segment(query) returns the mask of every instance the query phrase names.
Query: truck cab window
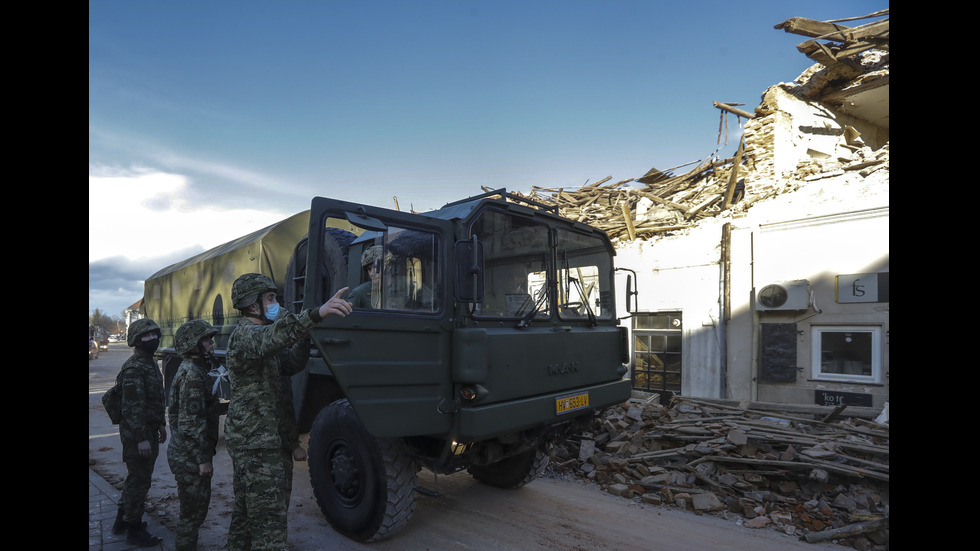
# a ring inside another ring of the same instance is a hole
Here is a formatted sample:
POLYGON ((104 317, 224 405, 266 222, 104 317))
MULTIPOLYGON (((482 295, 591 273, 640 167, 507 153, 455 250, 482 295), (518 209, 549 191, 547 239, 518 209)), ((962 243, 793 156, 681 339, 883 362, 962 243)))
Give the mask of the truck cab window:
POLYGON ((477 218, 471 227, 470 234, 475 234, 484 247, 485 261, 485 278, 484 301, 476 306, 474 315, 482 317, 521 318, 528 316, 534 319, 548 319, 551 315, 551 294, 549 290, 548 269, 549 233, 547 226, 530 219, 488 209, 477 218))
POLYGON ((558 290, 558 314, 561 319, 609 319, 612 315, 612 297, 609 291, 612 271, 610 256, 603 243, 598 237, 560 229, 557 234, 558 290))
POLYGON ((441 287, 438 280, 440 276, 438 253, 438 235, 429 232, 390 226, 386 232, 366 232, 349 247, 349 262, 355 262, 360 259, 359 279, 350 281, 351 290, 349 295, 356 308, 418 312, 436 312, 440 308, 438 297, 435 291, 441 287))

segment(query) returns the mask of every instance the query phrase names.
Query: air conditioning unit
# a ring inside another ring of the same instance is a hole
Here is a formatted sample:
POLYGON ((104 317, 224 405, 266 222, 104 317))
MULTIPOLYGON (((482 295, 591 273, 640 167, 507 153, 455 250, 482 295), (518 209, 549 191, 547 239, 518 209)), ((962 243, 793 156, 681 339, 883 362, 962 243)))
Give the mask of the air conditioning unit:
POLYGON ((810 306, 808 280, 793 280, 795 281, 778 282, 765 285, 756 293, 756 309, 762 311, 775 310, 807 310, 810 306))

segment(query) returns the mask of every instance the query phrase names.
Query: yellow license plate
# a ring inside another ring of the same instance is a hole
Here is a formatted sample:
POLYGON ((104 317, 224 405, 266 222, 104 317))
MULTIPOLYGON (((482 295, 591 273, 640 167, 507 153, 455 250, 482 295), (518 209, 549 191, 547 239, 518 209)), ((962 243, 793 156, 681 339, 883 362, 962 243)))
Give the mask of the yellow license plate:
POLYGON ((589 405, 589 393, 584 393, 582 394, 562 397, 556 399, 556 414, 562 414, 588 407, 589 405))

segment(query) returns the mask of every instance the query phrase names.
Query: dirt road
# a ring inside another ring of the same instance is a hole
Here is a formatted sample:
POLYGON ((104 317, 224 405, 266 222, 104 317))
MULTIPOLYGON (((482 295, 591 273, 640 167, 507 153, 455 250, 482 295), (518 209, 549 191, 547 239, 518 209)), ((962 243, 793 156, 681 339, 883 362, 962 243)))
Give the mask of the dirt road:
MULTIPOLYGON (((324 519, 313 497, 306 463, 296 463, 289 514, 289 546, 294 551, 334 550, 425 551, 469 549, 480 550, 614 550, 703 551, 742 549, 760 551, 847 549, 831 543, 810 544, 770 528, 752 529, 740 526, 737 520, 638 503, 602 492, 595 485, 557 478, 542 478, 518 490, 501 490, 480 484, 464 472, 435 479, 427 469, 419 473, 421 485, 440 494, 437 498, 420 494, 413 517, 402 531, 387 540, 371 544, 360 544, 335 533, 324 519)), ((114 343, 95 360, 89 360, 89 460, 91 468, 119 489, 126 475, 117 428, 110 423, 99 400, 132 350, 121 343, 114 343)), ((213 494, 209 514, 200 534, 200 550, 224 548, 233 502, 231 462, 221 435, 214 463, 213 494)), ((148 501, 148 513, 174 531, 179 508, 174 480, 167 465, 165 443, 158 458, 148 501)), ((307 435, 301 437, 305 448, 307 435)))

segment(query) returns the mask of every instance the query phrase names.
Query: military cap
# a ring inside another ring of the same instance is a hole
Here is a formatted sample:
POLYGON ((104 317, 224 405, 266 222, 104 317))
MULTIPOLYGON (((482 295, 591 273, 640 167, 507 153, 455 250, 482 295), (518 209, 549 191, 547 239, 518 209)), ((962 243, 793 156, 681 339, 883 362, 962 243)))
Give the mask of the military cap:
POLYGON ((161 332, 159 327, 152 319, 146 318, 141 318, 132 323, 128 329, 127 340, 128 347, 135 347, 143 335, 152 331, 156 331, 159 335, 161 332))
POLYGON ((362 268, 366 268, 382 258, 386 264, 391 262, 393 260, 393 256, 390 252, 384 253, 382 246, 378 245, 370 247, 363 252, 361 256, 361 264, 362 268))
POLYGON ((206 321, 199 319, 194 319, 185 323, 178 328, 175 334, 175 349, 177 353, 183 355, 194 350, 202 338, 213 336, 219 332, 206 321))
POLYGON ((240 309, 248 307, 258 299, 259 295, 267 291, 278 291, 277 287, 272 279, 265 275, 257 273, 247 273, 237 278, 233 284, 231 297, 233 305, 236 309, 240 309))

